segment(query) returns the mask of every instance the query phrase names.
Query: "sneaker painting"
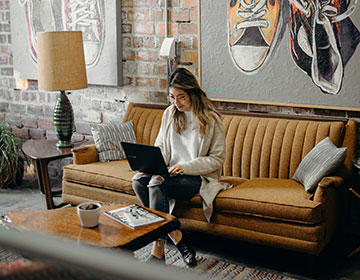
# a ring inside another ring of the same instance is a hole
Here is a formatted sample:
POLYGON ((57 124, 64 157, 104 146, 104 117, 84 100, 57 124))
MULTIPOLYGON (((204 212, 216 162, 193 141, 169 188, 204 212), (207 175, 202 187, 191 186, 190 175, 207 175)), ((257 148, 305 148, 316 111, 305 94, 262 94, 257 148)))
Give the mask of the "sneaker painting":
POLYGON ((104 43, 105 32, 104 19, 104 0, 18 0, 19 5, 25 9, 29 47, 32 60, 37 64, 37 44, 36 37, 38 32, 51 31, 83 31, 83 36, 84 48, 86 67, 94 67, 97 63, 101 55, 104 43))
POLYGON ((281 26, 280 8, 281 4, 281 0, 229 0, 228 11, 229 48, 232 59, 238 69, 247 74, 254 74, 261 68, 269 57, 272 50, 277 40, 281 26))
POLYGON ((53 13, 52 12, 50 0, 46 1, 38 0, 18 0, 19 5, 25 9, 26 22, 27 28, 27 38, 29 49, 30 55, 32 59, 36 64, 37 61, 37 33, 42 32, 46 30, 53 31, 55 30, 53 13))
POLYGON ((344 65, 351 58, 347 57, 344 63, 341 49, 341 44, 344 48, 343 53, 349 53, 353 54, 359 41, 359 33, 355 31, 352 35, 347 32, 341 32, 340 28, 345 28, 349 27, 349 21, 345 24, 339 23, 348 18, 355 9, 356 1, 352 1, 352 5, 347 5, 346 0, 289 0, 290 6, 290 48, 292 57, 297 66, 309 75, 315 84, 325 93, 337 95, 341 89, 344 72, 344 65), (342 44, 341 40, 348 40, 352 41, 352 51, 346 48, 344 43, 342 44))
POLYGON ((344 20, 339 22, 339 27, 340 33, 339 38, 341 54, 343 62, 344 68, 348 62, 351 58, 355 52, 358 45, 360 41, 360 33, 350 18, 345 18, 344 20))
POLYGON ((63 0, 61 1, 57 0, 53 2, 60 2, 61 6, 63 24, 64 30, 71 31, 82 31, 83 35, 85 58, 86 66, 91 67, 95 66, 100 58, 104 43, 105 32, 104 19, 104 0, 63 0))

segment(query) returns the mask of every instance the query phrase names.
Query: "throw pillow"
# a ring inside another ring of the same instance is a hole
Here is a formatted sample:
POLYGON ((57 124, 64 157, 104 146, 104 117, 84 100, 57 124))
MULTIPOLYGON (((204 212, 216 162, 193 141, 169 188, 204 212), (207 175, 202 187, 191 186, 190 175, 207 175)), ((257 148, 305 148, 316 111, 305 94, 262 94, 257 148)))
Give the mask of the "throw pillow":
POLYGON ((92 134, 99 157, 99 160, 102 162, 118 160, 126 159, 126 156, 121 145, 120 141, 127 142, 136 143, 136 136, 134 131, 133 124, 132 120, 126 123, 116 124, 90 124, 92 134))
POLYGON ((347 148, 337 148, 332 142, 329 137, 327 137, 318 143, 303 159, 300 163, 293 176, 293 179, 302 184, 307 192, 311 192, 315 191, 318 184, 323 177, 328 175, 334 171, 344 162, 346 156, 347 148))

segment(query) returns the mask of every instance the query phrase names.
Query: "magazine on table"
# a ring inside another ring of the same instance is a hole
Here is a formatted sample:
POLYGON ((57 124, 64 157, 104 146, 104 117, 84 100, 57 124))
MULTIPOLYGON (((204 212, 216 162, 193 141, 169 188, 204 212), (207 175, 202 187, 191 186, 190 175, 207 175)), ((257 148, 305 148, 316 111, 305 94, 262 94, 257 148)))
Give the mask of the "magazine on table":
POLYGON ((131 205, 103 212, 108 216, 125 225, 133 229, 151 224, 165 220, 165 218, 140 206, 136 204, 131 205))

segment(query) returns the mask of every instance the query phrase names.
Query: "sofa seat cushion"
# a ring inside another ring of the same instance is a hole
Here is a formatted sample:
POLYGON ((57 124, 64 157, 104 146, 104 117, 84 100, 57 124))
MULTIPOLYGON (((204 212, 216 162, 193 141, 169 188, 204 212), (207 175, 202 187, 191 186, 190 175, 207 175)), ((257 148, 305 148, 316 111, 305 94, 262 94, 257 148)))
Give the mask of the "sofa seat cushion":
POLYGON ((71 182, 103 188, 125 193, 135 195, 135 194, 132 188, 132 178, 136 172, 131 170, 127 160, 119 160, 121 161, 103 162, 96 162, 88 164, 81 165, 81 164, 64 166, 63 180, 71 182))
POLYGON ((232 176, 221 176, 220 178, 220 182, 224 182, 234 186, 241 184, 248 180, 248 179, 240 177, 232 176))
MULTIPOLYGON (((187 207, 190 208, 198 208, 203 209, 202 200, 199 194, 196 194, 195 196, 191 198, 184 201, 178 201, 177 204, 186 205, 185 208, 187 207)), ((234 186, 244 183, 246 181, 248 181, 248 179, 234 176, 221 176, 220 178, 220 182, 224 182, 234 186)), ((176 208, 180 208, 183 207, 182 205, 181 207, 176 207, 175 209, 176 211, 176 208)))
POLYGON ((306 193, 302 185, 293 180, 289 179, 263 178, 258 178, 249 180, 230 189, 220 192, 215 201, 215 212, 233 212, 239 214, 268 218, 277 220, 307 224, 318 224, 322 222, 322 204, 311 200, 311 194, 306 193))

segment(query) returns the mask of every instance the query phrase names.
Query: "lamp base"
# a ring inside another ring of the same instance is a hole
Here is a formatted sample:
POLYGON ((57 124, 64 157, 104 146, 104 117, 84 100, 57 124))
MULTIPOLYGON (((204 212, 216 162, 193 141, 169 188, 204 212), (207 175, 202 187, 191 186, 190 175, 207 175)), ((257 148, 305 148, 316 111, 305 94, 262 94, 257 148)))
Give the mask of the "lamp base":
POLYGON ((71 139, 72 135, 75 130, 74 119, 72 107, 70 102, 65 93, 65 91, 61 91, 61 93, 57 100, 56 104, 55 104, 53 116, 55 133, 57 137, 58 141, 56 145, 59 148, 68 148, 73 146, 71 139))
POLYGON ((57 144, 56 142, 56 147, 59 148, 72 148, 74 145, 70 142, 72 141, 64 141, 58 140, 57 144))

